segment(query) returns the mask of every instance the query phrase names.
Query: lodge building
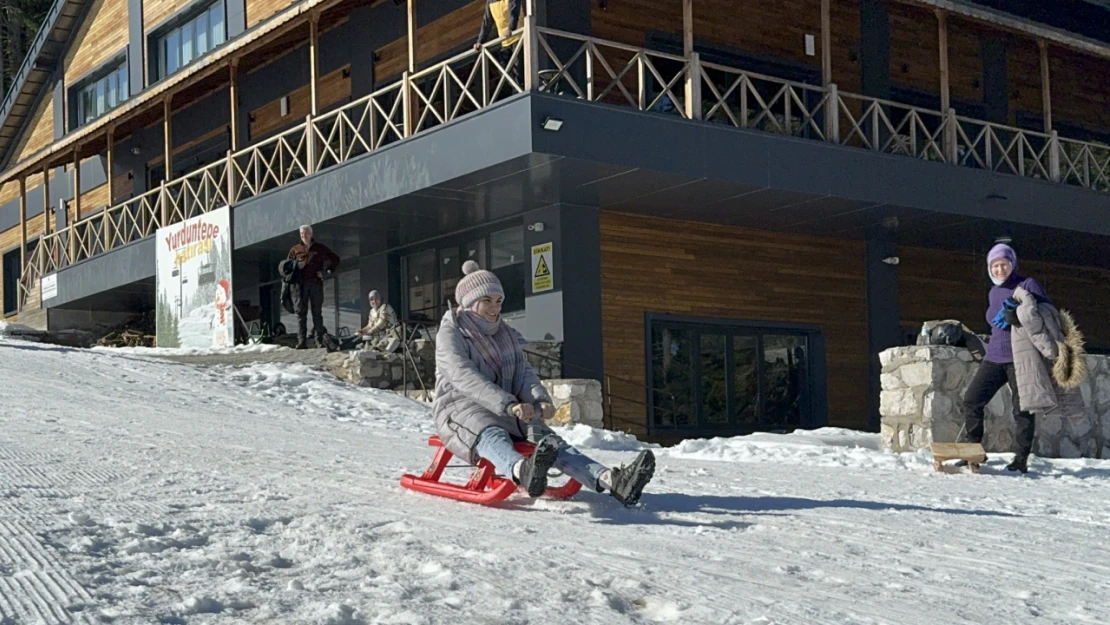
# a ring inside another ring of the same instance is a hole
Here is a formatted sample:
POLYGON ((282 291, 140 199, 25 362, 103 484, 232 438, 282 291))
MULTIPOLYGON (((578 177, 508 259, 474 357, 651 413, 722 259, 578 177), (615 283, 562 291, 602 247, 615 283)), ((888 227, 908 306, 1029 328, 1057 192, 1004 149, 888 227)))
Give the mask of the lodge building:
POLYGON ((1110 9, 1097 1, 1001 2, 983 0, 524 0, 516 32, 474 48, 486 0, 56 0, 0 108, 0 252, 3 258, 2 319, 53 329, 111 322, 154 306, 155 230, 230 204, 234 237, 234 301, 260 308, 262 319, 294 327, 278 304, 277 266, 306 222, 343 260, 325 290, 328 329, 357 329, 367 314, 366 292, 377 288, 406 320, 438 320, 468 258, 497 273, 507 288, 506 316, 530 338, 561 341, 565 376, 602 380, 610 425, 660 440, 828 425, 867 429, 877 427, 878 351, 910 341, 925 319, 955 318, 985 333, 986 251, 998 240, 1012 240, 1023 272, 1040 280, 1058 304, 1074 312, 1094 352, 1110 346, 1110 119, 1110 9), (549 245, 546 280, 537 280, 534 249, 549 245))

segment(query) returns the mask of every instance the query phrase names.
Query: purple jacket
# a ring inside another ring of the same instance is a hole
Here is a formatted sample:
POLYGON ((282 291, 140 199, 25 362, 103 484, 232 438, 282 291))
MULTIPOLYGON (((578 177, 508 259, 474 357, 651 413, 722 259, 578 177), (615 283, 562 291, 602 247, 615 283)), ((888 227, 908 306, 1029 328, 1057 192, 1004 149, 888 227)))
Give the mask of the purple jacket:
MULTIPOLYGON (((989 306, 986 313, 986 319, 989 325, 1001 308, 1004 301, 1012 296, 1016 288, 1020 286, 1033 295, 1039 300, 1045 302, 1050 301, 1044 289, 1036 280, 1013 274, 1008 280, 1001 285, 992 287, 989 294, 989 306)), ((1009 364, 1014 362, 1011 341, 1011 333, 1009 329, 1003 330, 991 325, 992 332, 984 360, 1001 364, 1009 364)))

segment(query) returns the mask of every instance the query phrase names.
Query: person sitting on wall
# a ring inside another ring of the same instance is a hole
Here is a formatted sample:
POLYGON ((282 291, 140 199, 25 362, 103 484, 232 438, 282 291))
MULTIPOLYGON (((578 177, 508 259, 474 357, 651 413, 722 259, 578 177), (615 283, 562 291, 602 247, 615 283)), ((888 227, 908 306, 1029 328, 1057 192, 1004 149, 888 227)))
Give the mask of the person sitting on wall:
POLYGON ((396 313, 392 306, 383 302, 378 290, 371 290, 368 295, 370 310, 368 322, 364 328, 357 330, 357 334, 369 349, 385 353, 392 353, 401 345, 400 332, 400 324, 396 313))
POLYGON ((325 347, 327 339, 322 315, 323 293, 323 279, 338 269, 340 258, 322 243, 315 241, 312 226, 303 224, 299 229, 301 242, 291 248, 287 258, 297 261, 300 268, 300 282, 294 293, 295 310, 298 320, 298 329, 296 349, 307 349, 307 315, 311 308, 315 343, 316 347, 325 347))
POLYGON ((990 291, 986 318, 993 328, 984 358, 966 390, 963 401, 967 443, 982 443, 984 432, 984 409, 1003 386, 1009 384, 1012 395, 1013 414, 1015 421, 1015 458, 1005 469, 1025 473, 1035 434, 1034 415, 1022 407, 1015 370, 1011 330, 1018 320, 1016 302, 1013 298, 1015 291, 1019 287, 1040 302, 1050 302, 1046 291, 1036 280, 1022 276, 1017 271, 1018 262, 1016 252, 1006 244, 997 244, 989 252, 987 258, 988 273, 994 285, 990 291))
POLYGON ((601 493, 608 488, 610 494, 625 506, 635 505, 654 473, 655 461, 652 451, 644 449, 629 466, 608 468, 590 459, 546 428, 542 419, 555 415, 551 397, 524 356, 522 335, 501 318, 504 289, 494 273, 481 269, 473 260, 463 264, 464 277, 457 284, 455 296, 460 306, 448 310, 442 319, 436 341, 436 397, 433 408, 437 432, 445 447, 458 457, 476 465, 484 458, 492 463, 498 473, 525 487, 530 497, 538 497, 546 490, 548 470, 553 466, 580 483, 601 493), (533 454, 526 459, 514 449, 514 440, 530 440, 536 445, 533 454))

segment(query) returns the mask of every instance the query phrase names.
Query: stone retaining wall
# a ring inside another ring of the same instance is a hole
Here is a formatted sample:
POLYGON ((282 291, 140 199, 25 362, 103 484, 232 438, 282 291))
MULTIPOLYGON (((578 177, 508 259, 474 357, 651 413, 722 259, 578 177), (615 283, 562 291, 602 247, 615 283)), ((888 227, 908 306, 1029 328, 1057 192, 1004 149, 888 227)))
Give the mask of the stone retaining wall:
MULTIPOLYGON (((967 349, 947 346, 907 346, 888 349, 880 354, 882 369, 880 406, 882 448, 898 452, 913 451, 929 447, 932 442, 962 442, 964 419, 962 408, 962 398, 978 366, 967 349)), ((1088 410, 1086 419, 1071 421, 1058 418, 1036 418, 1037 434, 1033 453, 1043 457, 1081 457, 1110 458, 1110 384, 1110 358, 1103 356, 1087 356, 1091 376, 1081 390, 1088 410)), ((1012 452, 1015 428, 1009 387, 1004 387, 986 408, 983 445, 988 453, 1012 452)))
POLYGON ((590 379, 556 379, 543 382, 550 395, 556 408, 556 416, 549 421, 553 425, 562 426, 577 423, 581 423, 598 428, 604 428, 604 415, 601 382, 590 379))

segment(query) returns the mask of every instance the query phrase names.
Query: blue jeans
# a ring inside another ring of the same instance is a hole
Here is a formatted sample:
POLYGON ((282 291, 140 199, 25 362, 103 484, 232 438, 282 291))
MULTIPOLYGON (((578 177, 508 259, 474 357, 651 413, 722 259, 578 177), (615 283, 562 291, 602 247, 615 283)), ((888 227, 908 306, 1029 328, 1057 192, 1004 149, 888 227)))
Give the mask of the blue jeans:
MULTIPOLYGON (((504 476, 512 476, 514 464, 524 458, 516 451, 510 436, 503 428, 492 426, 482 431, 478 439, 475 449, 480 457, 492 463, 498 473, 504 476)), ((607 468, 586 456, 570 445, 563 443, 553 467, 584 485, 583 486, 602 492, 598 480, 607 468)))

